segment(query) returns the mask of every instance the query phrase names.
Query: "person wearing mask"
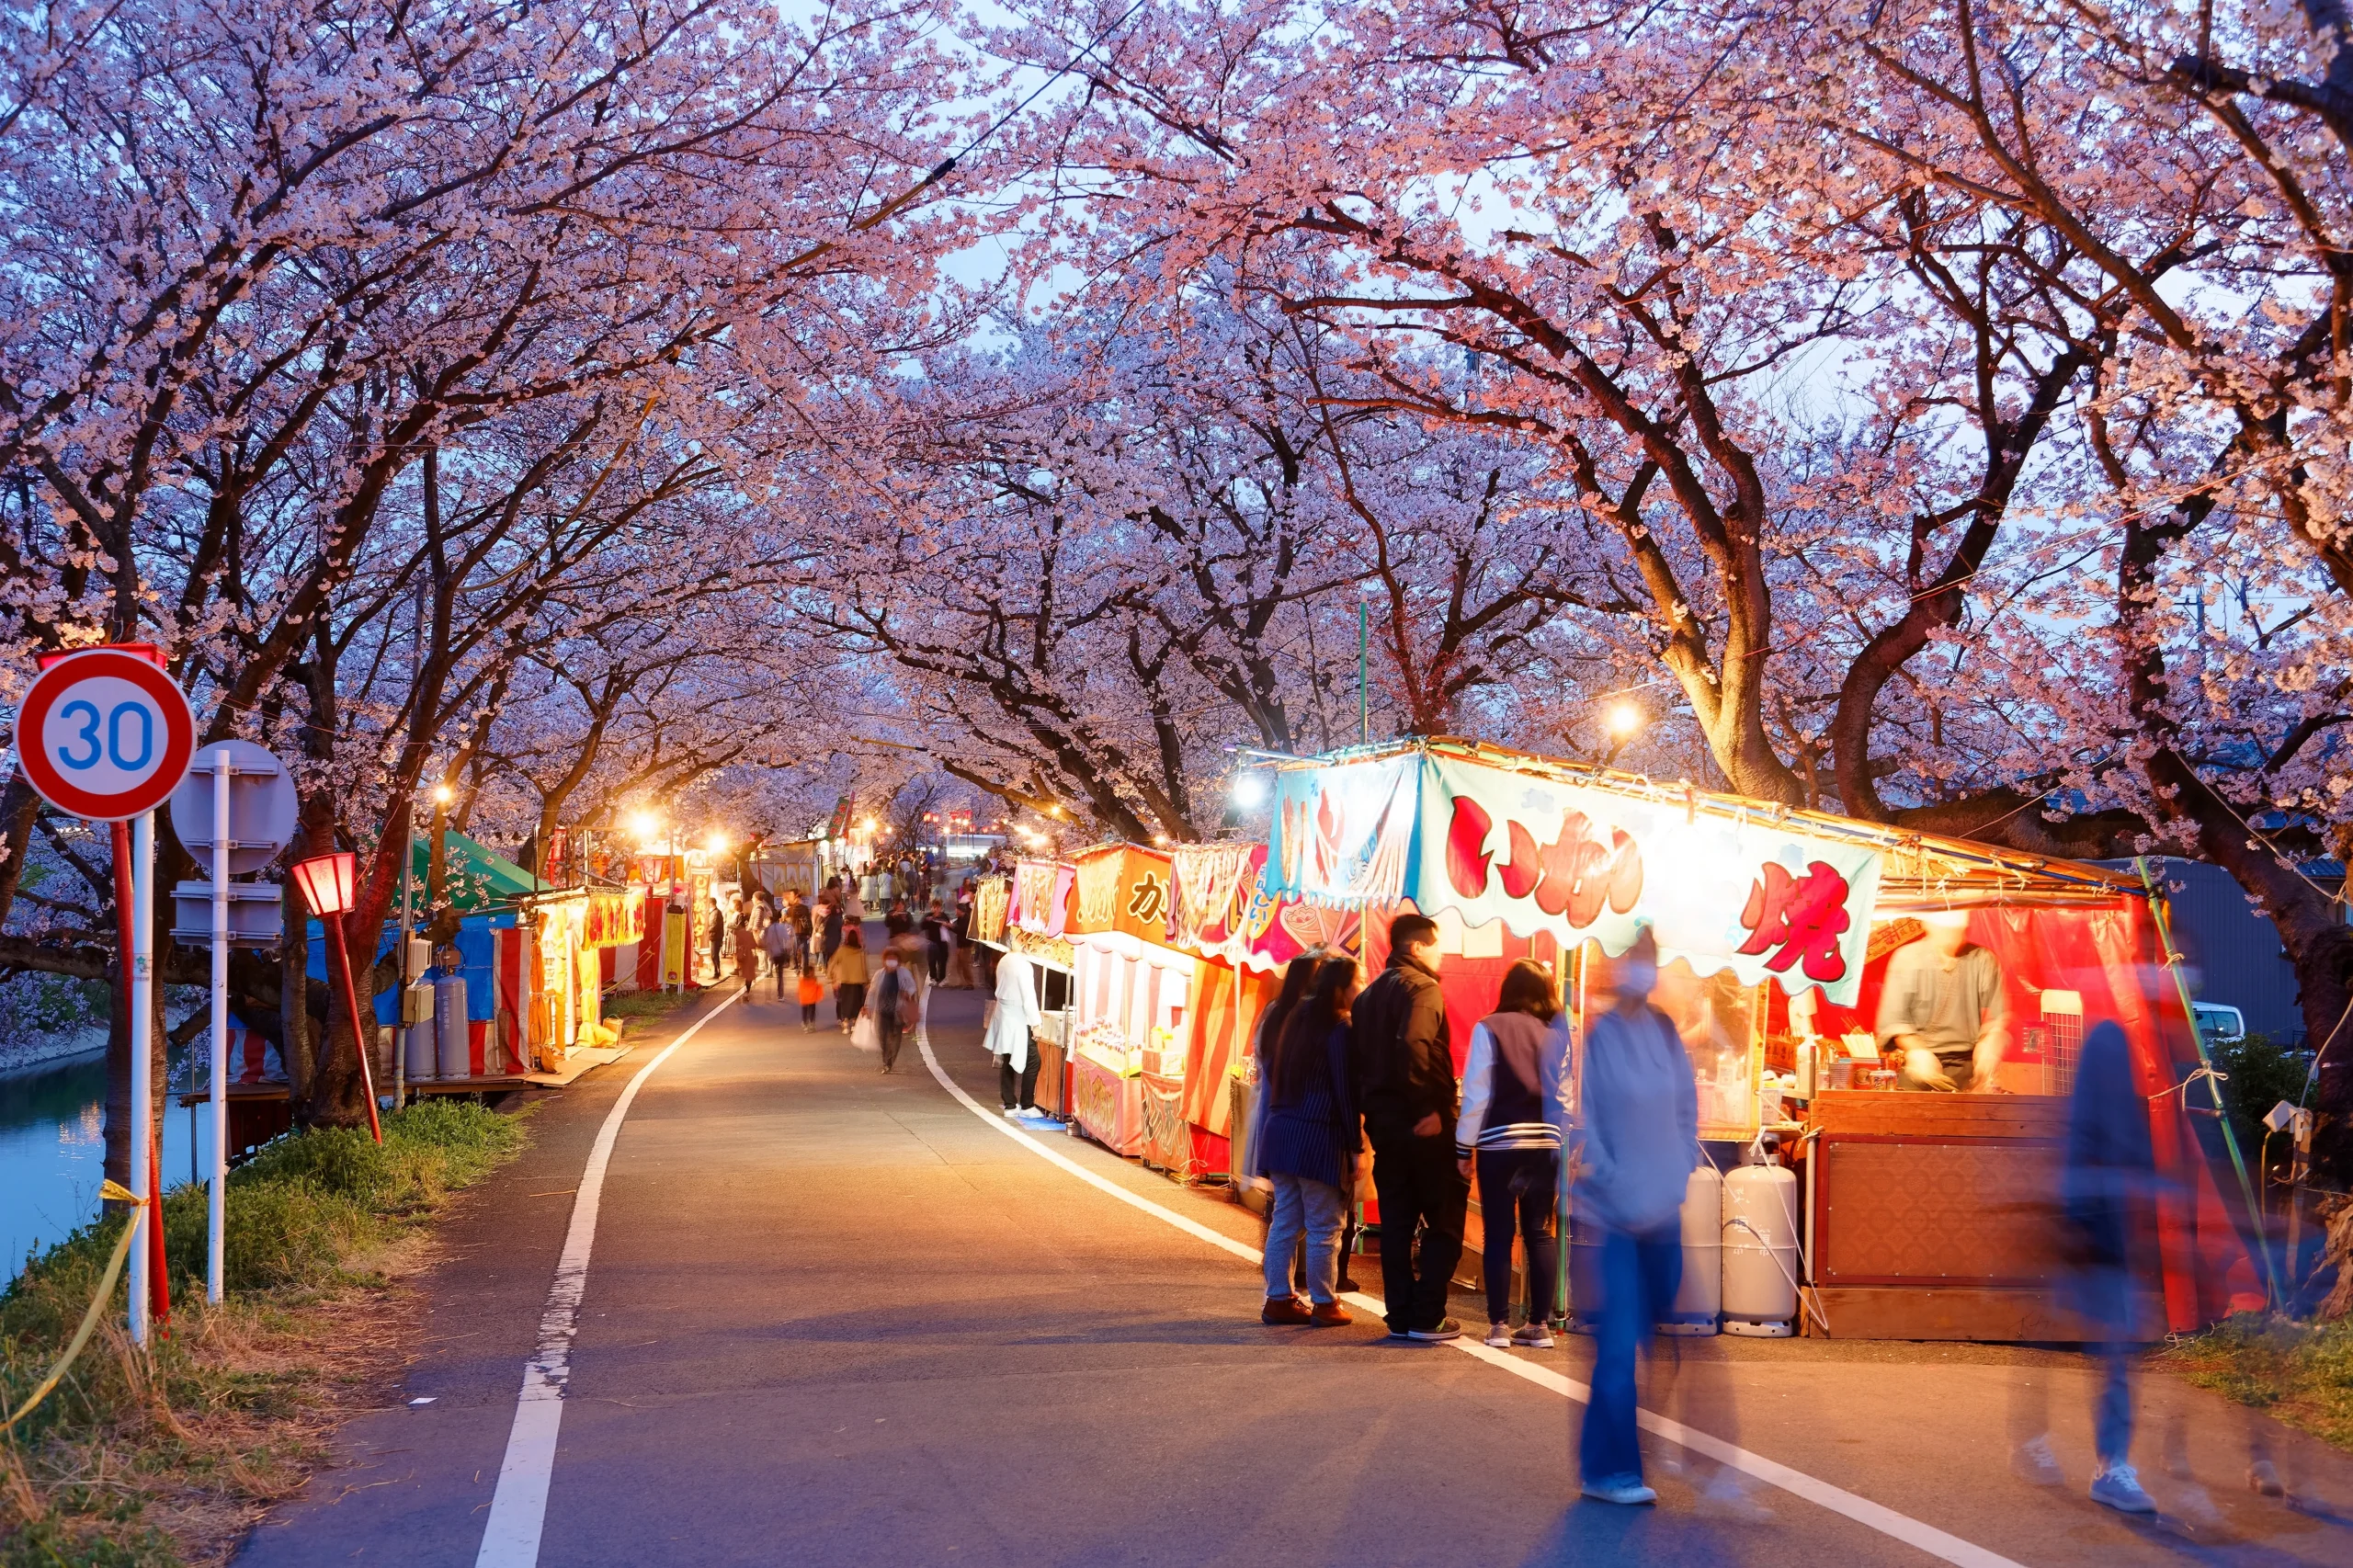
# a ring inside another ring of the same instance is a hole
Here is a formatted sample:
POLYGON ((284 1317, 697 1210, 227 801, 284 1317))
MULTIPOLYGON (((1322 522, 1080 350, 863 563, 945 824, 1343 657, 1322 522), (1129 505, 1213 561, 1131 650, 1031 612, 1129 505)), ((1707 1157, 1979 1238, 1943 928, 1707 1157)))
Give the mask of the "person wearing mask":
POLYGON ((1319 962, 1307 994, 1283 1022, 1263 1133, 1265 1145, 1257 1163, 1274 1187, 1267 1238, 1263 1256, 1266 1295, 1260 1320, 1267 1324, 1346 1325, 1354 1320, 1336 1299, 1337 1262, 1347 1175, 1353 1168, 1362 1137, 1350 1084, 1350 1009, 1358 992, 1358 967, 1352 959, 1333 956, 1319 962), (1292 1256, 1304 1234, 1310 1305, 1301 1303, 1290 1287, 1292 1256))
POLYGON ((1459 1339, 1461 1325, 1445 1313, 1451 1273, 1461 1254, 1469 1186, 1458 1168, 1452 1146, 1457 1093, 1445 1008, 1437 971, 1439 952, 1435 921, 1412 912, 1393 919, 1387 968, 1358 996, 1352 1011, 1352 1068, 1366 1132, 1373 1150, 1373 1182, 1379 1195, 1385 1317, 1392 1335, 1427 1344, 1459 1339))
POLYGON ((2148 1515, 2156 1509, 2129 1460, 2133 1432, 2132 1343, 2154 1336, 2136 1318, 2136 1245, 2153 1209, 2157 1182, 2147 1103, 2134 1081, 2129 1042, 2117 1023, 2103 1020, 2086 1037, 2070 1097, 2062 1188, 2063 1211, 2073 1263, 2068 1282, 2077 1312, 2105 1331, 2098 1351, 2104 1374, 2095 1406, 2096 1472, 2088 1489, 2091 1500, 2120 1512, 2148 1515))
POLYGON ((853 925, 843 927, 840 945, 831 955, 827 962, 827 975, 835 986, 836 1020, 841 1031, 847 1033, 864 1006, 870 971, 861 930, 853 925))
POLYGON ((1531 959, 1515 962, 1501 984, 1496 1011, 1472 1028, 1462 1085, 1462 1104, 1455 1135, 1459 1169, 1467 1179, 1475 1170, 1483 1205, 1483 1261, 1490 1326, 1484 1343, 1493 1347, 1552 1348, 1554 1341, 1549 1328, 1558 1278, 1557 1194, 1569 1035, 1551 971, 1531 959), (1524 1244, 1530 1290, 1529 1318, 1516 1334, 1508 1324, 1515 1220, 1524 1244))
POLYGON ((951 929, 949 918, 938 901, 933 899, 921 923, 921 931, 926 942, 927 971, 930 983, 935 985, 944 984, 947 978, 950 948, 951 929))
POLYGON ((983 1046, 998 1062, 1002 1114, 1010 1120, 1036 1111, 1034 1094, 1040 1062, 1033 1031, 1041 1019, 1029 960, 1018 953, 1005 953, 996 966, 995 1005, 984 1036, 983 1046))
POLYGON ((881 955, 881 971, 874 983, 869 1006, 876 1022, 881 1057, 881 1073, 892 1074, 906 1032, 914 1028, 919 1016, 915 976, 905 965, 901 951, 887 947, 881 955))
POLYGON ((1658 981, 1655 941, 1645 926, 1608 975, 1614 1005, 1595 1017, 1587 1031, 1580 1100, 1583 1126, 1573 1154, 1577 1172, 1573 1192, 1578 1218, 1600 1232, 1603 1294, 1589 1398, 1579 1445, 1583 1495, 1622 1506, 1653 1503, 1656 1494, 1643 1483, 1636 1427, 1636 1355, 1672 1304, 1681 1280, 1680 1211, 1690 1174, 1700 1158, 1696 1086, 1688 1053, 1671 1020, 1648 1001, 1658 981))

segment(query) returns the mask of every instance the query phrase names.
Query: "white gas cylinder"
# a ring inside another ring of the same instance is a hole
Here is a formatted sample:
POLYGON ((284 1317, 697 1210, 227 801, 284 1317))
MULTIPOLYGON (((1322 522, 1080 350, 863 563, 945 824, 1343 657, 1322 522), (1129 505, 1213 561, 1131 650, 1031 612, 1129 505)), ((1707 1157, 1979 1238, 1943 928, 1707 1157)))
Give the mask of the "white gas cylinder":
POLYGON ((1742 1165, 1724 1178, 1722 1198, 1722 1303, 1724 1333, 1738 1335, 1775 1337, 1791 1335, 1799 1303, 1795 1282, 1799 1267, 1798 1182, 1794 1173, 1777 1163, 1742 1165))
POLYGON ((1717 1334, 1722 1298, 1722 1214, 1723 1179, 1711 1162, 1703 1159, 1691 1172, 1680 1212, 1682 1278, 1672 1307, 1659 1327, 1662 1333, 1698 1336, 1717 1334))

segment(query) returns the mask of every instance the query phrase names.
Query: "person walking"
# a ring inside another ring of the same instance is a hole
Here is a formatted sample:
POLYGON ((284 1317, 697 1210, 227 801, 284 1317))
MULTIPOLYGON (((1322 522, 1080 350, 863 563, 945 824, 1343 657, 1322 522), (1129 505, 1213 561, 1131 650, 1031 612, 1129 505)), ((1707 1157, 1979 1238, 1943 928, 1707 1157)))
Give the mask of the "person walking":
POLYGON ((881 1073, 892 1074, 906 1033, 916 1026, 919 1016, 917 981, 898 949, 887 947, 881 955, 881 971, 875 982, 868 1006, 877 1025, 881 1058, 881 1073))
POLYGON ((798 995, 804 1032, 815 1032, 817 1010, 824 994, 824 983, 813 971, 806 967, 804 958, 804 966, 797 981, 798 995))
POLYGON ((928 978, 933 985, 945 984, 948 973, 951 931, 949 921, 939 901, 933 899, 921 923, 921 931, 926 940, 928 978))
POLYGON ((773 977, 776 999, 782 1002, 786 994, 786 973, 792 945, 792 928, 788 922, 779 918, 770 921, 759 934, 760 946, 768 961, 769 971, 773 977))
POLYGON ((846 1034, 863 1008, 869 978, 869 969, 862 933, 857 926, 846 926, 841 934, 841 944, 831 955, 827 962, 827 974, 835 988, 835 1005, 838 1028, 846 1034))
POLYGON ((2134 1083, 2128 1040, 2117 1023, 2102 1020, 2085 1039, 2070 1097, 2062 1190, 2063 1210, 2073 1261, 2068 1282, 2077 1313, 2104 1331, 2097 1348, 2103 1374, 2095 1406, 2096 1471, 2088 1491, 2091 1500, 2125 1514, 2149 1514, 2157 1508, 2129 1461, 2134 1426, 2132 1345, 2154 1335, 2137 1320, 2135 1242, 2154 1203, 2157 1180, 2146 1101, 2134 1083))
POLYGON ((1648 1001, 1657 980, 1656 945, 1647 926, 1611 968, 1612 1006, 1594 1018, 1587 1031, 1580 1103, 1583 1124, 1573 1153, 1577 1172, 1573 1193, 1578 1221, 1600 1231, 1602 1298, 1590 1392, 1578 1450, 1583 1495, 1615 1504, 1639 1505, 1656 1501, 1643 1479, 1637 1434, 1636 1357, 1675 1300, 1681 1279, 1680 1211, 1690 1174, 1699 1160, 1696 1088, 1690 1062, 1672 1021, 1648 1001))
POLYGON ((821 934, 822 937, 821 962, 829 974, 832 962, 843 942, 847 922, 844 897, 837 892, 833 892, 830 897, 821 904, 821 934))
POLYGON ((1373 1154, 1373 1182, 1379 1194, 1385 1318, 1392 1335, 1425 1344, 1458 1339, 1461 1325, 1445 1313, 1449 1282, 1462 1247, 1469 1187, 1452 1151, 1457 1091, 1444 1003, 1437 972, 1439 953, 1435 921, 1409 912, 1391 923, 1388 965, 1354 1004, 1351 1069, 1373 1154))
POLYGON ((813 922, 810 907, 796 889, 789 892, 782 918, 792 929, 796 967, 803 975, 811 971, 812 966, 812 942, 813 932, 813 922))
POLYGON ((1267 1237, 1263 1256, 1266 1295, 1260 1320, 1268 1324, 1346 1325, 1354 1320, 1336 1298, 1345 1181, 1362 1142, 1350 1079, 1349 1011, 1358 991, 1357 963, 1347 957, 1330 957, 1318 964, 1309 993, 1282 1025, 1258 1165, 1274 1187, 1267 1237), (1291 1290, 1291 1257, 1303 1233, 1311 1305, 1301 1303, 1291 1290))
POLYGON ((762 949, 748 909, 734 915, 733 933, 735 965, 743 994, 748 999, 757 978, 762 949))
POLYGON ((1461 1106, 1455 1135, 1459 1168, 1467 1178, 1475 1170, 1483 1208, 1483 1258, 1489 1325, 1485 1343, 1493 1347, 1552 1348, 1554 1341, 1549 1327, 1558 1279, 1557 1195, 1569 1035, 1552 977, 1544 965, 1523 958, 1506 973, 1495 1013, 1472 1028, 1461 1088, 1461 1106), (1530 1300, 1528 1320, 1516 1333, 1509 1324, 1514 1222, 1524 1246, 1530 1300))
POLYGON ((953 940, 948 986, 958 989, 972 989, 978 985, 973 965, 972 927, 972 885, 969 880, 958 892, 951 929, 953 940))
POLYGON ((998 961, 995 1006, 983 1038, 984 1048, 998 1060, 1002 1115, 1010 1119, 1037 1111, 1034 1099, 1039 1058, 1033 1032, 1041 1018, 1031 977, 1032 965, 1025 956, 1008 952, 998 961))

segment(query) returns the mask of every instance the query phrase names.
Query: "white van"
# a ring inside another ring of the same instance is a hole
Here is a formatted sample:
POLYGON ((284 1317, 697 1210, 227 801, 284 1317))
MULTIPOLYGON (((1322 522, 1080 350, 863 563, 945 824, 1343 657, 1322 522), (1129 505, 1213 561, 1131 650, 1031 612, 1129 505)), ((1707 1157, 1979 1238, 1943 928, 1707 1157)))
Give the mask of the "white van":
POLYGON ((2201 1036, 2209 1043, 2234 1043, 2245 1039, 2246 1032, 2243 1013, 2236 1006, 2199 1002, 2192 1005, 2196 1022, 2201 1036))

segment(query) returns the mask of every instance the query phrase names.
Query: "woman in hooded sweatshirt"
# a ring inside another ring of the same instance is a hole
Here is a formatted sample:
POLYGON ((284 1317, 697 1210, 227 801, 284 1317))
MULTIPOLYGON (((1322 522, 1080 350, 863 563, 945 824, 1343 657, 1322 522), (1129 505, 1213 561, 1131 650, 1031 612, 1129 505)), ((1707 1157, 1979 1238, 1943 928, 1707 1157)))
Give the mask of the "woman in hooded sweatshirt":
POLYGON ((1695 1084, 1688 1053, 1672 1022, 1648 1000, 1658 980, 1656 943, 1646 926, 1610 970, 1614 1006, 1595 1017, 1587 1031, 1580 1100, 1583 1123, 1574 1153, 1580 1170, 1573 1191, 1578 1218, 1601 1233, 1603 1297, 1590 1393, 1578 1453, 1584 1495, 1628 1506, 1655 1502, 1655 1493, 1644 1484, 1636 1431, 1636 1354, 1674 1301, 1681 1278, 1680 1210, 1691 1172, 1700 1158, 1695 1084))
POLYGON ((1466 1179, 1475 1169, 1483 1208, 1483 1255, 1490 1327, 1484 1343, 1495 1347, 1551 1348, 1554 1342, 1549 1329, 1558 1273, 1557 1193, 1569 1036, 1552 976, 1541 964, 1523 958, 1506 973, 1495 1013, 1472 1028, 1463 1078, 1456 1136, 1458 1160, 1466 1179), (1516 1334, 1508 1323, 1514 1222, 1525 1244, 1531 1300, 1529 1320, 1516 1334))

